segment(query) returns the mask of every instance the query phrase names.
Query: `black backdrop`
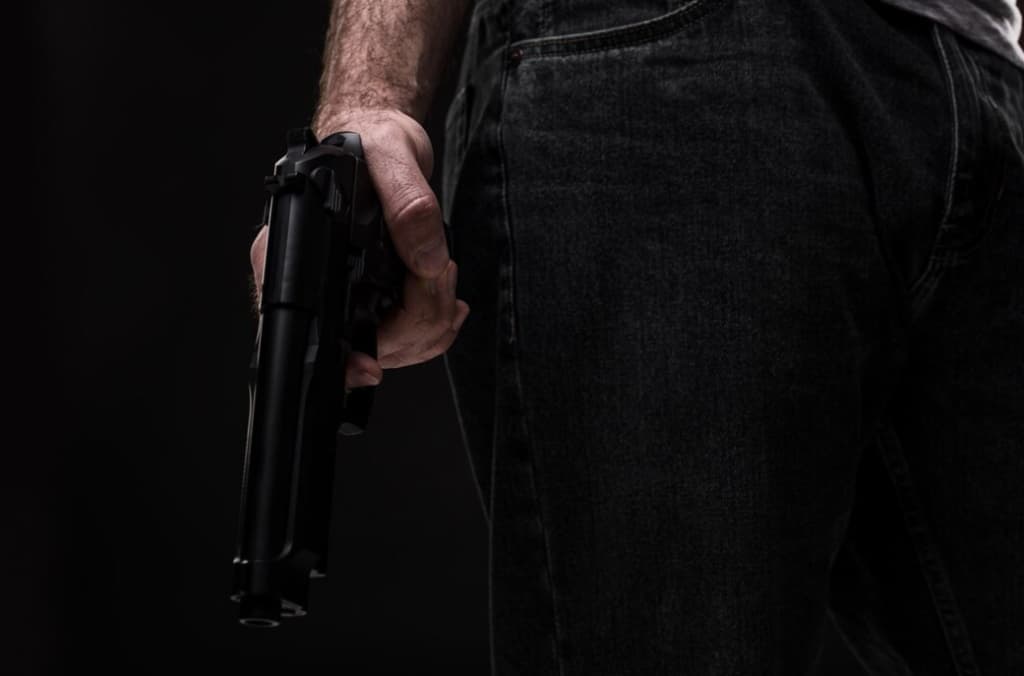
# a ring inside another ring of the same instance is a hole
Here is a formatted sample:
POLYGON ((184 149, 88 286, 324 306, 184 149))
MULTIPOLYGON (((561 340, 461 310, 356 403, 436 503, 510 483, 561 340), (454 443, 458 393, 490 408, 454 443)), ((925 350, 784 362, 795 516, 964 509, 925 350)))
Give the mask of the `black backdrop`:
MULTIPOLYGON (((17 200, 30 200, 33 220, 7 243, 7 269, 18 270, 8 307, 29 310, 8 323, 18 345, 8 363, 14 442, 5 450, 6 596, 4 660, 18 673, 70 673, 94 667, 108 674, 167 674, 190 670, 259 675, 319 666, 351 674, 487 674, 487 534, 440 359, 385 374, 368 435, 351 442, 339 455, 332 528, 332 564, 329 582, 316 588, 310 616, 272 631, 241 628, 228 599, 247 408, 246 376, 255 327, 248 309, 248 248, 262 213, 262 179, 282 152, 285 129, 308 123, 315 97, 328 1, 34 3, 29 24, 30 122, 14 131, 14 141, 30 145, 30 189, 17 200)), ((836 636, 830 635, 823 674, 857 674, 836 636)), ((442 122, 455 63, 427 123, 440 163, 442 122)))

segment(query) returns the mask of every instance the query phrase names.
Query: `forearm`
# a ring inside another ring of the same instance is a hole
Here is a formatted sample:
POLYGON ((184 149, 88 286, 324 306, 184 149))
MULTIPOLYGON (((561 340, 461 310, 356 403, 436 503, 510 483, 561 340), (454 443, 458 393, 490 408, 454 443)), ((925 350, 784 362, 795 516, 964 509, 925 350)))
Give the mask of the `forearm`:
POLYGON ((330 133, 347 111, 378 108, 397 109, 422 123, 454 47, 472 0, 333 0, 324 54, 324 64, 320 82, 320 98, 312 125, 318 136, 330 133))

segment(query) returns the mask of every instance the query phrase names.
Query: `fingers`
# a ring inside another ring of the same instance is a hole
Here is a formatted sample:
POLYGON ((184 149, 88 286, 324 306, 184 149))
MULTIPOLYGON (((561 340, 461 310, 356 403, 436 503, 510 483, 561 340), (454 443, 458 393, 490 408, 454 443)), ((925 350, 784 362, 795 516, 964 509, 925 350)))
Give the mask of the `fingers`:
POLYGON ((425 279, 410 275, 406 276, 403 303, 381 323, 377 330, 378 360, 362 352, 352 351, 346 364, 345 385, 347 389, 379 384, 383 377, 383 369, 400 367, 424 362, 442 354, 452 345, 470 310, 468 304, 455 298, 457 279, 457 263, 450 261, 438 279, 425 279))
POLYGON ((430 143, 425 131, 417 124, 406 124, 396 119, 393 123, 370 127, 367 132, 370 138, 364 144, 367 165, 380 199, 384 217, 397 252, 409 270, 420 277, 436 277, 442 273, 449 259, 439 203, 427 180, 432 169, 433 157, 430 143))
POLYGON ((383 368, 395 368, 424 362, 446 352, 455 341, 462 326, 470 311, 469 305, 459 299, 453 323, 445 329, 430 343, 425 346, 419 346, 412 350, 407 349, 384 357, 384 364, 364 353, 353 351, 346 366, 345 386, 348 390, 357 387, 373 386, 380 383, 383 377, 383 368))
POLYGON ((385 319, 378 328, 378 360, 383 368, 395 368, 423 362, 442 354, 454 341, 457 331, 451 330, 458 320, 460 325, 469 311, 469 306, 463 301, 456 301, 455 294, 458 270, 454 261, 449 261, 444 273, 436 280, 407 275, 403 293, 403 304, 385 319))
MULTIPOLYGON (((435 278, 406 275, 402 304, 378 328, 378 360, 363 352, 352 351, 346 365, 345 384, 346 389, 377 385, 382 381, 384 368, 395 368, 424 362, 443 354, 453 343, 470 310, 469 305, 455 297, 458 273, 458 265, 449 259, 441 275, 435 278)), ((254 301, 258 310, 258 295, 261 290, 265 265, 268 228, 264 225, 251 245, 250 258, 257 295, 254 301)))
POLYGON ((258 316, 264 275, 268 229, 267 225, 263 225, 253 242, 250 248, 250 262, 253 274, 252 279, 251 299, 253 313, 258 316))
POLYGON ((355 387, 363 387, 376 385, 380 383, 383 377, 383 370, 377 360, 365 353, 357 351, 352 351, 346 364, 345 385, 346 389, 351 389, 355 387))
POLYGON ((262 283, 263 275, 265 264, 266 250, 268 231, 267 225, 263 225, 253 242, 250 248, 250 261, 256 281, 260 286, 262 283))
MULTIPOLYGON (((377 328, 377 359, 363 352, 351 351, 345 366, 345 389, 378 385, 383 380, 383 370, 421 363, 443 354, 453 343, 470 310, 468 304, 456 299, 457 265, 449 258, 440 205, 428 182, 433 168, 433 152, 429 137, 421 125, 402 111, 386 109, 357 109, 339 112, 319 125, 318 136, 323 137, 334 131, 351 130, 360 134, 364 156, 395 250, 409 271, 405 276, 401 304, 390 311, 377 328)), ((263 227, 250 248, 250 259, 257 291, 262 289, 269 228, 263 227)))

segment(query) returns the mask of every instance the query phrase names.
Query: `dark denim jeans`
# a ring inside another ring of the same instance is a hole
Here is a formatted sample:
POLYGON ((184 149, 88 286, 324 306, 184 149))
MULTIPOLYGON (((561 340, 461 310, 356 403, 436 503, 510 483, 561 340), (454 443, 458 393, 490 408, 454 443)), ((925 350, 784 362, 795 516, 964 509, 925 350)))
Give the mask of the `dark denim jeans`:
POLYGON ((473 309, 445 362, 491 534, 492 672, 498 676, 797 675, 816 673, 830 614, 870 674, 1014 676, 1024 668, 1024 72, 940 25, 872 0, 484 0, 474 8, 458 89, 447 118, 442 201, 460 271, 457 292, 473 309))

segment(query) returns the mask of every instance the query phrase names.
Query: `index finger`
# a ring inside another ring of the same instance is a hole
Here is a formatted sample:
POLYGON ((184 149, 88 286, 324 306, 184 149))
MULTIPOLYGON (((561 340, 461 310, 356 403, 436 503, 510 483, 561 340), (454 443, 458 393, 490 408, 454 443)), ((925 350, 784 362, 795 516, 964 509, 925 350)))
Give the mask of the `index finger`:
POLYGON ((377 190, 384 216, 397 253, 411 272, 421 277, 434 278, 441 274, 448 264, 449 256, 439 203, 427 180, 432 164, 432 152, 425 132, 398 127, 402 133, 377 133, 368 144, 364 142, 364 152, 369 172, 377 190))

